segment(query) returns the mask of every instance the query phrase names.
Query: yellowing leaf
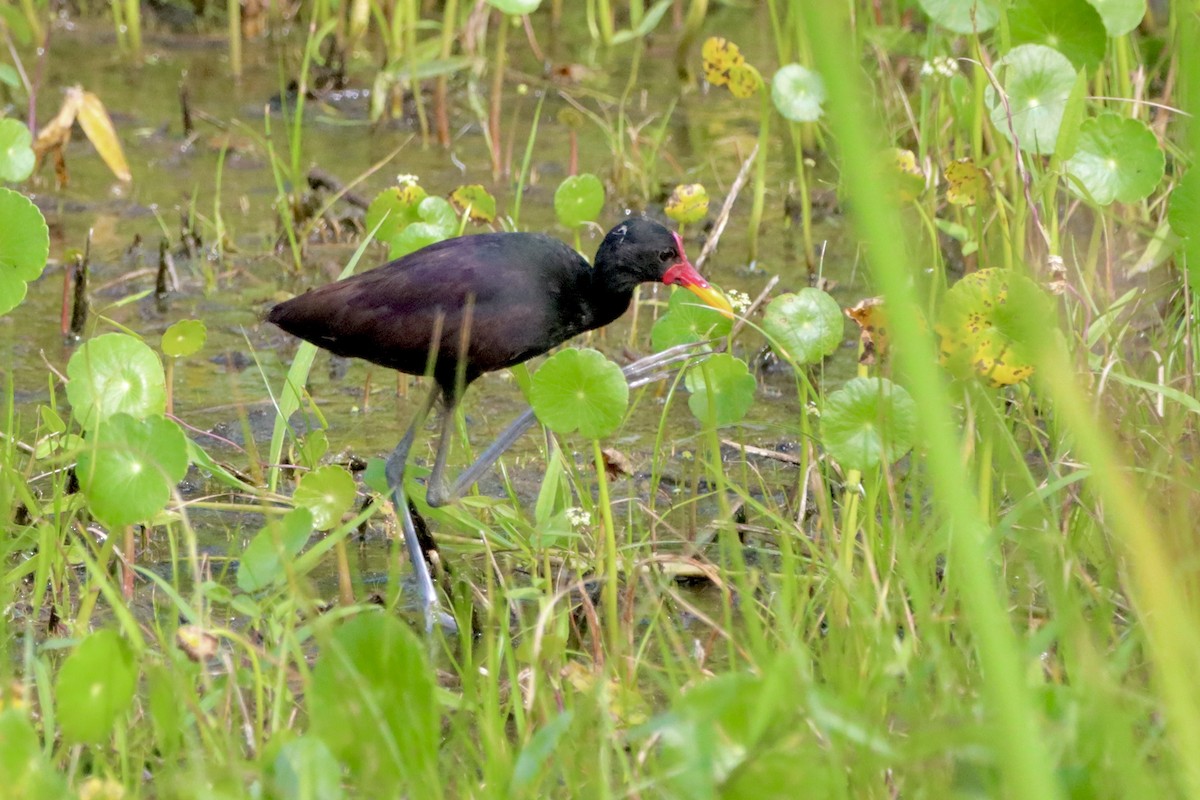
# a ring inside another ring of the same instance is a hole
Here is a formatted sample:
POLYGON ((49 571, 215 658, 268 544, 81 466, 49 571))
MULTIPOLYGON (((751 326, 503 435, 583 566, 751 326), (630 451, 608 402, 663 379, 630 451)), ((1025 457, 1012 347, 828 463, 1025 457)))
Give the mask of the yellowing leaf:
POLYGON ((716 86, 728 85, 730 81, 730 71, 743 65, 745 61, 737 45, 721 37, 709 37, 702 46, 702 66, 707 80, 716 86))
POLYGON ((399 186, 392 189, 401 204, 415 206, 428 196, 426 192, 416 181, 402 180, 399 186))
POLYGON ((925 188, 925 176, 918 163, 915 155, 911 150, 903 149, 895 149, 893 153, 894 157, 894 165, 898 176, 897 181, 900 197, 903 201, 914 201, 925 188))
POLYGON ((665 212, 668 217, 681 224, 689 224, 698 222, 704 219, 708 212, 709 204, 709 198, 703 185, 696 183, 676 186, 666 204, 665 212))
POLYGON ((886 354, 890 338, 888 332, 888 321, 882 297, 864 298, 852 307, 844 308, 844 313, 860 327, 864 359, 873 352, 882 357, 886 354))
POLYGON ((496 212, 496 200, 482 185, 477 184, 459 186, 450 195, 451 202, 460 210, 468 211, 471 221, 489 223, 494 221, 496 212))
POLYGON ((80 96, 78 115, 78 120, 82 129, 108 167, 119 180, 127 182, 131 180, 131 174, 113 124, 103 104, 96 95, 76 87, 68 90, 68 95, 78 92, 80 96))
POLYGON ((61 152, 70 140, 71 130, 77 115, 81 98, 78 94, 69 91, 63 104, 55 118, 41 128, 33 145, 39 166, 46 155, 55 152, 61 152))
POLYGON ((941 361, 959 374, 974 373, 986 379, 994 387, 1009 385, 1023 381, 1033 374, 1034 367, 1027 353, 1029 348, 1020 338, 1021 331, 1030 326, 1020 317, 1034 315, 1044 318, 1048 315, 1042 308, 1040 293, 1029 279, 1006 270, 990 268, 966 276, 948 291, 935 329, 941 340, 941 361), (1008 303, 1010 283, 1017 283, 1021 302, 1013 304, 1008 303))
POLYGON ((987 171, 976 165, 972 159, 964 158, 952 162, 944 168, 944 175, 948 184, 946 198, 951 204, 963 206, 974 206, 980 198, 986 196, 990 183, 990 177, 987 171))
POLYGON ((751 97, 758 92, 762 85, 762 78, 756 69, 751 64, 742 64, 729 70, 729 81, 728 85, 731 93, 736 97, 743 99, 751 97))

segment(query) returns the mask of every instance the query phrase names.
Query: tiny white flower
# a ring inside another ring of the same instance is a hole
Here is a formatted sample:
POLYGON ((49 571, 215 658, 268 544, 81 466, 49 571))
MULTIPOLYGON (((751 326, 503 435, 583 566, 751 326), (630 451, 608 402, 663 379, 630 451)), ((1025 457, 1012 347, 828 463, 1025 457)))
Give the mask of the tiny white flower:
POLYGON ((731 290, 726 293, 731 306, 736 313, 742 313, 750 307, 751 301, 749 294, 735 290, 731 290))
POLYGON ((590 513, 578 507, 570 507, 565 510, 566 517, 571 526, 576 529, 590 526, 591 522, 591 517, 590 513))
POLYGON ((931 77, 936 76, 946 78, 950 78, 956 75, 959 70, 957 62, 952 56, 939 55, 930 60, 923 63, 920 69, 920 74, 925 77, 931 77))
POLYGON ((419 184, 419 176, 412 174, 400 174, 396 176, 397 183, 402 186, 419 184))

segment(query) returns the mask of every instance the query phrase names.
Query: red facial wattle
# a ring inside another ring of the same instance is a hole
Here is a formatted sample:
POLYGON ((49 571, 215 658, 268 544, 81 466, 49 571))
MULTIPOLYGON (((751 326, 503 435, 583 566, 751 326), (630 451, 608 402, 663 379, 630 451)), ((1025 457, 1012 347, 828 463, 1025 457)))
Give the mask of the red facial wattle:
POLYGON ((674 235, 681 260, 668 268, 664 273, 662 280, 664 284, 682 286, 697 295, 704 303, 717 310, 727 317, 733 318, 734 314, 731 305, 721 292, 710 285, 694 268, 687 259, 679 236, 676 232, 674 235))

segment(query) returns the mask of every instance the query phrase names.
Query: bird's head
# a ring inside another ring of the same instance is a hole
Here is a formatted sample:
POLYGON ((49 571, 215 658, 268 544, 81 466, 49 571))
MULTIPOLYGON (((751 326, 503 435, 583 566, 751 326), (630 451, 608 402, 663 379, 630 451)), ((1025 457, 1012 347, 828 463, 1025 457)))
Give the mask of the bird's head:
POLYGON ((696 270, 688 260, 679 234, 646 217, 632 217, 615 227, 607 234, 597 253, 596 262, 598 266, 602 263, 631 275, 638 282, 660 282, 665 284, 682 286, 695 294, 706 304, 730 318, 734 317, 731 305, 722 293, 710 285, 696 270))

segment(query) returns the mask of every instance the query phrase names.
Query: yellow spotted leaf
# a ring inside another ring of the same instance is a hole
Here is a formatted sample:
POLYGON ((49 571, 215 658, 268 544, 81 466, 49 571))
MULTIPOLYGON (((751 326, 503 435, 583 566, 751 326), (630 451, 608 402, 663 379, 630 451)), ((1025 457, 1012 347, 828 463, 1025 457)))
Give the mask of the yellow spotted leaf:
POLYGON ((702 184, 697 183, 676 186, 666 204, 665 212, 668 217, 681 224, 690 224, 698 222, 704 219, 708 212, 709 204, 709 198, 706 190, 702 184))
POLYGON ((990 184, 990 177, 987 171, 977 165, 968 157, 951 162, 943 169, 948 186, 945 199, 952 204, 963 206, 975 206, 981 198, 986 197, 990 184))
POLYGON ((706 79, 711 83, 718 86, 727 85, 730 81, 730 71, 743 65, 745 61, 737 45, 721 37, 709 37, 702 46, 702 66, 706 79))
POLYGON ((729 72, 729 81, 728 86, 731 93, 736 97, 743 99, 754 96, 762 86, 762 78, 756 69, 751 64, 743 64, 733 68, 729 72))
POLYGON ((1031 354, 1040 328, 1053 324, 1053 313, 1041 292, 1031 280, 1008 270, 992 268, 967 275, 947 292, 935 330, 939 336, 942 362, 958 375, 976 374, 996 387, 1019 383, 1032 375, 1034 370, 1031 354), (1019 301, 1009 302, 1014 293, 1019 301))
POLYGON ((451 193, 450 200, 460 211, 468 211, 471 221, 489 223, 494 221, 496 212, 496 200, 481 184, 472 184, 460 186, 451 193))
POLYGON ((417 183, 412 181, 405 181, 393 189, 397 199, 400 203, 406 206, 415 206, 428 196, 426 191, 417 183))
POLYGON ((844 309, 844 313, 860 327, 864 355, 872 351, 881 357, 886 354, 890 339, 888 332, 888 321, 882 297, 864 298, 853 306, 844 309))

